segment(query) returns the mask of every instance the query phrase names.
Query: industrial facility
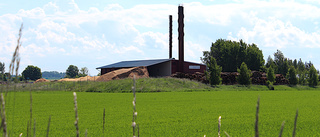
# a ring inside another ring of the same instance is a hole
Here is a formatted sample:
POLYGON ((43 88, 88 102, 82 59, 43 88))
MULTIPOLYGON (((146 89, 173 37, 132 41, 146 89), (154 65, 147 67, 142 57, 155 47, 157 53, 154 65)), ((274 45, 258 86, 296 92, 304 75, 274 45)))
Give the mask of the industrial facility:
POLYGON ((169 58, 167 59, 161 59, 145 60, 123 61, 116 63, 96 68, 97 69, 101 69, 101 75, 105 74, 112 71, 124 68, 129 68, 143 66, 147 68, 150 77, 158 77, 169 76, 177 72, 186 73, 191 73, 199 72, 203 73, 206 69, 206 65, 192 62, 184 61, 184 15, 183 10, 184 10, 183 6, 179 6, 178 9, 178 31, 179 51, 178 56, 179 54, 179 60, 172 58, 172 17, 173 16, 169 15, 169 58))

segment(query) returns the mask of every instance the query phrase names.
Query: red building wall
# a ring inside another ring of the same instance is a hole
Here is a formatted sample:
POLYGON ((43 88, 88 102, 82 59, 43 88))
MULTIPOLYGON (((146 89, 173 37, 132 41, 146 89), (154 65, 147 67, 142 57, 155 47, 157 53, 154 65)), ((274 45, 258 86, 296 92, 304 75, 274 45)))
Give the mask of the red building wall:
MULTIPOLYGON (((204 72, 206 69, 206 65, 196 63, 188 62, 184 62, 183 74, 184 73, 192 73, 199 72, 204 73, 204 72)), ((171 69, 173 75, 174 73, 178 72, 179 68, 178 70, 179 65, 178 67, 179 63, 178 60, 172 60, 171 69)))

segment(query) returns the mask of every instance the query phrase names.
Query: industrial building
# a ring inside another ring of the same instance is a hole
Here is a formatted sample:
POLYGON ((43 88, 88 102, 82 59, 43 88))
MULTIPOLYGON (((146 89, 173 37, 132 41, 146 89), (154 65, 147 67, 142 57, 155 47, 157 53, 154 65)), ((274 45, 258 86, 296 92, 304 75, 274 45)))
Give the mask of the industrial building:
POLYGON ((172 58, 172 17, 170 14, 169 19, 169 59, 163 59, 145 60, 123 61, 116 63, 99 67, 96 69, 101 69, 101 75, 105 74, 114 70, 125 68, 127 68, 143 66, 147 67, 148 72, 150 77, 156 77, 169 76, 177 72, 186 73, 192 73, 199 72, 203 73, 206 69, 206 65, 202 64, 185 61, 184 60, 184 24, 183 20, 184 20, 183 6, 179 6, 178 9, 178 30, 179 52, 179 60, 172 58))

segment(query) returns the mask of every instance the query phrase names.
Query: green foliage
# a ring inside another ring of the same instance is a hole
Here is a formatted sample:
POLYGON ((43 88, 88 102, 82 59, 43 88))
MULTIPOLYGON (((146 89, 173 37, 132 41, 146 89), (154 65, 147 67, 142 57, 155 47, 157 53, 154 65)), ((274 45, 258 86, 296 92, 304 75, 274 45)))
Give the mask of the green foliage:
POLYGON ((1 63, 0 61, 0 74, 4 74, 5 72, 5 63, 1 63))
POLYGON ((5 74, 4 76, 5 70, 5 63, 1 63, 0 61, 0 81, 5 81, 5 74))
POLYGON ((308 74, 308 78, 309 86, 312 86, 313 87, 318 85, 319 81, 318 75, 316 70, 313 65, 310 67, 310 69, 308 74))
POLYGON ((66 71, 66 76, 64 77, 69 78, 76 78, 74 77, 78 76, 79 70, 77 66, 73 65, 69 65, 69 66, 66 71))
POLYGON ((50 71, 45 71, 43 72, 42 73, 42 77, 46 79, 60 79, 65 77, 66 73, 64 72, 50 71))
POLYGON ((265 61, 264 62, 262 51, 254 44, 247 44, 241 40, 239 42, 228 40, 219 39, 214 43, 212 43, 212 45, 210 49, 210 51, 204 51, 203 53, 203 57, 201 57, 202 62, 208 65, 209 65, 210 61, 210 57, 214 57, 216 60, 218 65, 222 67, 222 71, 225 72, 233 72, 237 71, 237 67, 238 69, 243 61, 244 62, 250 65, 248 65, 249 69, 256 70, 263 70, 263 68, 265 61))
POLYGON ((78 73, 79 77, 83 77, 88 75, 88 71, 89 72, 87 67, 84 67, 80 69, 80 73, 79 74, 78 73))
POLYGON ((288 72, 289 66, 288 59, 284 57, 284 54, 279 50, 278 49, 276 53, 274 53, 274 60, 275 64, 277 67, 276 73, 278 74, 282 74, 282 75, 286 76, 287 72, 288 72))
POLYGON ((272 64, 268 69, 267 74, 267 78, 270 83, 271 81, 271 86, 275 81, 275 77, 276 79, 274 72, 274 67, 273 69, 272 64))
POLYGON ((41 78, 42 76, 41 69, 36 66, 30 65, 22 72, 22 77, 26 80, 36 80, 41 78))
POLYGON ((291 66, 289 69, 289 71, 287 75, 287 79, 289 80, 290 85, 297 85, 298 84, 298 80, 296 76, 296 71, 294 67, 295 66, 291 66))
POLYGON ((215 58, 211 57, 210 56, 210 61, 208 65, 208 73, 206 70, 206 74, 208 81, 209 79, 210 85, 220 85, 222 81, 221 76, 221 72, 222 68, 219 66, 218 66, 216 61, 215 58))
POLYGON ((248 69, 247 65, 243 62, 240 67, 240 69, 238 69, 239 76, 237 78, 238 83, 242 85, 250 85, 251 83, 251 78, 250 80, 251 74, 251 70, 248 69))

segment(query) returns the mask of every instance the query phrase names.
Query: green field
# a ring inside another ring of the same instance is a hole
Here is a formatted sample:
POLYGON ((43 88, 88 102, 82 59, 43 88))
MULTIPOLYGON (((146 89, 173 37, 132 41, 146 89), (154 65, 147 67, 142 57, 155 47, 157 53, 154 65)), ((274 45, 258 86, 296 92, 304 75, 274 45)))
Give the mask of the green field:
MULTIPOLYGON (((137 122, 140 126, 140 136, 200 136, 207 135, 207 137, 213 136, 217 136, 218 115, 222 115, 222 131, 226 131, 232 136, 254 136, 254 128, 256 105, 257 98, 260 96, 260 119, 259 124, 261 136, 278 136, 281 124, 285 120, 284 136, 291 136, 292 134, 294 119, 296 110, 299 109, 299 114, 297 126, 297 136, 320 136, 319 130, 320 130, 319 118, 320 110, 320 92, 315 90, 309 90, 305 91, 218 91, 196 92, 175 92, 141 93, 137 93, 137 104, 138 118, 137 122)), ((78 107, 80 131, 81 136, 84 136, 86 128, 88 131, 88 136, 102 136, 102 127, 103 109, 106 108, 106 125, 105 136, 132 136, 132 130, 131 124, 132 118, 132 93, 93 93, 81 92, 76 94, 78 95, 78 107)), ((47 91, 45 92, 32 92, 33 100, 33 117, 36 122, 36 136, 45 136, 47 128, 49 116, 51 115, 50 136, 75 136, 75 127, 74 125, 75 117, 72 92, 56 91, 47 91)), ((17 136, 21 133, 26 136, 27 128, 27 124, 30 118, 30 92, 9 92, 6 98, 6 102, 7 126, 10 136, 17 136)))

